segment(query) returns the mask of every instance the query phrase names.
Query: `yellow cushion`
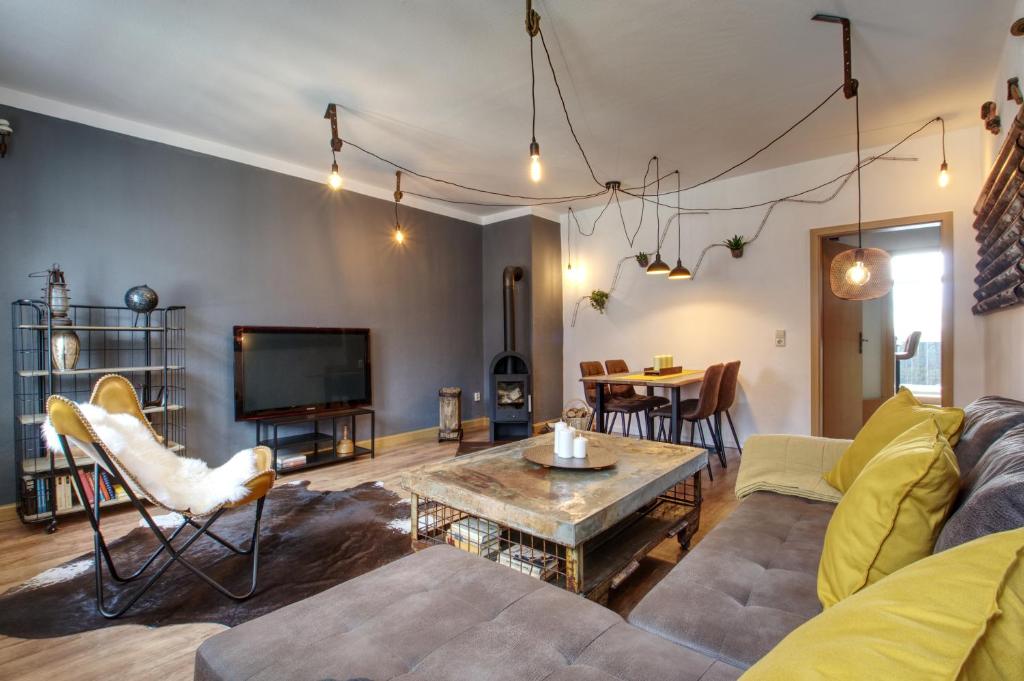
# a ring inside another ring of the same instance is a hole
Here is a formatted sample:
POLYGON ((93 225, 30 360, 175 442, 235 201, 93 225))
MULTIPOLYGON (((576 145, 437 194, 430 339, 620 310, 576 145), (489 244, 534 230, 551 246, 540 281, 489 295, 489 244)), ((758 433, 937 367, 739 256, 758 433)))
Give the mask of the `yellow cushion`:
POLYGON ((959 470, 953 452, 935 420, 929 420, 913 427, 898 437, 870 461, 837 506, 828 525, 818 572, 818 598, 826 608, 903 567, 930 554, 959 486, 959 470))
POLYGON ((871 458, 896 437, 911 427, 932 418, 936 419, 942 432, 951 445, 956 445, 964 416, 963 410, 952 407, 938 407, 921 403, 905 386, 894 396, 882 404, 868 420, 858 433, 849 448, 825 477, 829 484, 842 492, 846 492, 871 458))
POLYGON ((831 608, 797 628, 741 677, 741 681, 854 681, 892 679, 906 681, 1020 679, 1024 674, 1024 528, 986 536, 914 563, 831 608))

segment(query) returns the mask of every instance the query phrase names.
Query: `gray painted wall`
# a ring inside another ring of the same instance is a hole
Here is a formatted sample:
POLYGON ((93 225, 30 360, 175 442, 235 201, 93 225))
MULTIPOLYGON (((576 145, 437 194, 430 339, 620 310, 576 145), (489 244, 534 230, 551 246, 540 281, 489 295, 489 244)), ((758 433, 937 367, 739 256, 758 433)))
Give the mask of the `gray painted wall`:
MULTIPOLYGON (((481 286, 482 230, 478 225, 403 207, 402 218, 409 240, 400 248, 390 239, 394 208, 389 202, 345 192, 334 193, 316 183, 0 105, 0 117, 9 119, 16 130, 8 157, 0 161, 0 302, 38 296, 39 282, 25 276, 58 261, 66 273, 75 303, 118 304, 128 286, 146 282, 160 293, 162 304, 187 305, 188 453, 216 463, 254 440, 254 425, 234 423, 231 326, 237 324, 371 327, 375 401, 380 435, 437 425, 437 387, 459 384, 469 396, 482 389, 482 291, 500 293, 498 279, 481 286)), ((11 342, 6 304, 0 355, 0 503, 13 502, 11 342)), ((464 399, 464 418, 486 415, 483 404, 464 399)))
POLYGON ((561 235, 559 223, 533 216, 531 234, 532 272, 531 287, 532 318, 531 341, 533 368, 535 373, 534 390, 534 411, 536 420, 555 418, 560 415, 563 405, 563 382, 559 377, 563 376, 563 332, 561 246, 561 235))

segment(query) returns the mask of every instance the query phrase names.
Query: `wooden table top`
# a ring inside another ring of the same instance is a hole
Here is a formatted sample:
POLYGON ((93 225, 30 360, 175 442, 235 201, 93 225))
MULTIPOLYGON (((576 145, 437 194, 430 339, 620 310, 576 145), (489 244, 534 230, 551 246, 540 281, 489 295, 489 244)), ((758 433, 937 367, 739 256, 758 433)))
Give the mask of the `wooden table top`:
POLYGON ((546 468, 525 459, 522 451, 538 445, 553 447, 553 434, 549 433, 407 472, 403 477, 402 486, 410 492, 486 519, 568 546, 576 546, 605 530, 645 505, 674 485, 707 466, 707 453, 704 449, 589 432, 585 435, 591 443, 613 450, 620 457, 614 467, 595 471, 546 468))
POLYGON ((704 377, 705 370, 698 370, 684 369, 682 374, 646 377, 637 372, 627 372, 585 377, 579 380, 584 383, 593 383, 657 387, 674 388, 701 382, 704 377))

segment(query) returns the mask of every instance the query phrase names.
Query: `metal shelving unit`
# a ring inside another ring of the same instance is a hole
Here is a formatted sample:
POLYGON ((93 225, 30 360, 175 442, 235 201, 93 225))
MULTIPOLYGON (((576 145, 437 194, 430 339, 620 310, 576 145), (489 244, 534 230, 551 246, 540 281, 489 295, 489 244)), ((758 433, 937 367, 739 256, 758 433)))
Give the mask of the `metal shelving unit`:
MULTIPOLYGON (((12 303, 15 471, 17 508, 20 518, 27 523, 48 523, 47 531, 55 531, 58 517, 84 509, 78 496, 59 507, 55 492, 58 477, 67 474, 67 463, 47 450, 39 427, 45 419, 45 404, 49 395, 58 394, 79 402, 87 401, 96 380, 106 373, 124 374, 136 387, 145 413, 171 449, 180 453, 186 446, 185 329, 185 308, 179 306, 163 308, 140 314, 123 307, 80 305, 69 305, 67 316, 71 324, 55 325, 48 304, 42 300, 19 300, 12 303), (51 341, 54 330, 76 332, 80 343, 79 359, 73 369, 59 370, 52 364, 51 341)), ((117 497, 100 503, 105 506, 122 504, 127 498, 117 497)))

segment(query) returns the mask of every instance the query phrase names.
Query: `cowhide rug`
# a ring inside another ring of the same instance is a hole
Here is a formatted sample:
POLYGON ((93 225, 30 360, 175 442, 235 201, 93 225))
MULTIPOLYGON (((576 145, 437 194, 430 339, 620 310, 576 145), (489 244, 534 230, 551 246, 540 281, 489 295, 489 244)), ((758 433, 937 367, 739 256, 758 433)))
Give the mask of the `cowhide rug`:
MULTIPOLYGON (((156 626, 198 622, 211 622, 234 626, 344 582, 410 553, 409 504, 379 483, 368 483, 343 491, 310 491, 307 482, 280 484, 268 494, 261 527, 260 568, 257 592, 249 599, 239 603, 219 594, 182 566, 174 565, 123 617, 111 621, 96 612, 92 552, 44 572, 0 596, 0 634, 22 638, 49 638, 121 624, 156 626)), ((251 557, 237 556, 209 538, 201 538, 183 555, 233 591, 245 590, 250 577, 251 557)), ((109 544, 115 565, 124 566, 123 572, 131 573, 159 545, 148 528, 139 527, 109 544)), ((224 514, 211 529, 229 541, 247 546, 255 507, 251 505, 224 514)), ((117 603, 117 595, 137 588, 138 582, 122 586, 108 581, 107 604, 117 603)), ((179 545, 190 530, 186 529, 174 544, 179 545)), ((155 516, 172 524, 175 517, 155 516)))

